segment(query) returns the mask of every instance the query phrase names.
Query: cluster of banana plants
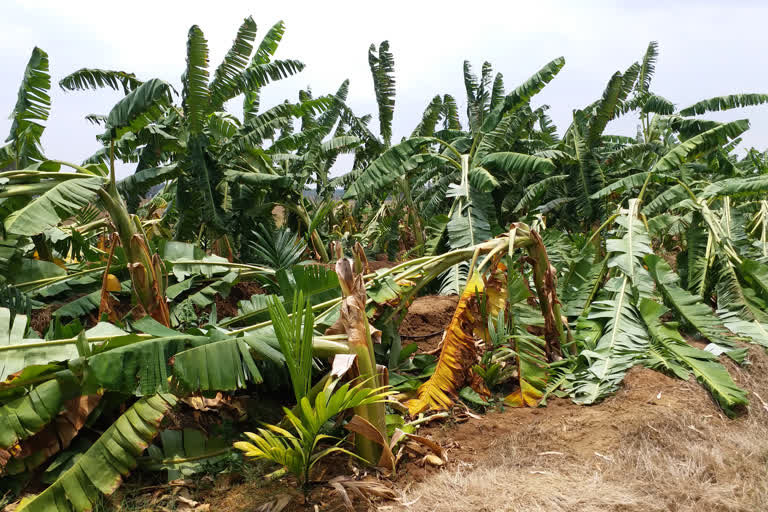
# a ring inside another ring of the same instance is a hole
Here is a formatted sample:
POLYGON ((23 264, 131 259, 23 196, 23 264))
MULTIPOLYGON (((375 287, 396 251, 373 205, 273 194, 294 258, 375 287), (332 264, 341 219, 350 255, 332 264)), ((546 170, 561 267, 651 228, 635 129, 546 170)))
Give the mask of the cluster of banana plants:
MULTIPOLYGON (((746 392, 738 387, 717 359, 722 355, 744 364, 747 353, 744 342, 766 346, 766 262, 764 226, 766 177, 762 155, 752 149, 742 160, 733 154, 740 135, 750 127, 746 120, 721 123, 694 117, 705 113, 768 103, 765 94, 742 94, 709 99, 678 111, 671 102, 649 91, 658 46, 651 42, 643 60, 612 76, 601 99, 574 114, 574 120, 562 140, 553 138, 546 122, 519 139, 508 131, 496 138, 482 129, 498 121, 493 112, 502 109, 502 122, 514 123, 517 110, 501 107, 499 75, 490 94, 490 66, 484 68, 481 82, 467 72, 468 115, 475 138, 455 139, 467 144, 468 155, 441 140, 407 139, 362 172, 347 193, 353 195, 378 188, 407 169, 419 175, 439 161, 449 189, 443 195, 436 180, 428 181, 427 193, 436 192, 440 202, 451 201, 451 208, 432 248, 465 246, 475 233, 484 239, 500 232, 510 217, 527 219, 542 231, 559 293, 551 298, 561 304, 563 317, 568 319, 569 349, 556 356, 529 335, 538 327, 551 332, 546 322, 525 320, 512 308, 495 320, 489 303, 480 322, 466 303, 477 283, 466 285, 453 323, 448 329, 435 377, 419 388, 419 398, 411 411, 449 406, 462 385, 469 383, 482 398, 485 383, 513 378, 519 380, 519 388, 506 399, 510 405, 539 405, 552 393, 573 398, 577 403, 592 404, 615 392, 629 368, 640 363, 685 379, 693 374, 710 392, 726 413, 733 414, 747 403, 746 392), (634 110, 641 114, 637 138, 604 135, 609 121, 634 110), (476 164, 479 149, 498 140, 521 152, 492 153, 476 164), (486 353, 479 358, 473 342, 483 339, 486 353), (701 340, 703 350, 690 344, 701 340), (479 180, 483 171, 491 178, 479 180)), ((540 87, 559 69, 555 60, 506 98, 517 99, 535 83, 540 87)), ((470 267, 457 267, 443 277, 449 291, 472 271, 470 267)), ((541 303, 544 284, 532 281, 525 284, 541 303)), ((507 289, 508 295, 525 298, 526 294, 507 289)))
POLYGON ((449 409, 460 399, 476 405, 542 406, 553 395, 592 405, 616 391, 632 366, 641 365, 684 379, 694 375, 729 416, 747 405, 747 393, 732 380, 721 358, 747 363, 749 343, 768 349, 768 157, 752 149, 740 157, 737 147, 749 121, 715 122, 700 117, 703 113, 768 104, 768 94, 718 96, 681 109, 650 90, 658 48, 652 42, 641 60, 612 76, 599 100, 573 112, 573 123, 559 136, 544 106, 531 101, 563 68, 566 59, 557 57, 507 93, 502 75, 485 62, 478 78, 464 62, 467 111, 464 126, 454 97, 436 94, 410 136, 393 143, 395 100, 394 58, 386 41, 368 50, 378 116, 378 134, 348 106, 349 80, 328 96, 300 90, 296 99, 261 110, 261 89, 304 68, 299 60, 274 58, 285 27, 277 22, 256 45, 257 25, 247 17, 220 65, 209 74, 208 45, 200 26, 190 27, 180 91, 165 81, 122 71, 81 68, 58 83, 66 91, 109 88, 122 95, 107 114, 87 117, 103 129, 96 152, 78 164, 46 157, 40 142, 51 107, 49 64, 45 51, 34 48, 21 83, 7 143, 0 148, 0 484, 17 492, 36 473, 49 487, 21 502, 17 511, 89 510, 137 465, 177 476, 194 471, 193 462, 230 453, 230 447, 191 429, 168 429, 167 413, 189 398, 290 388, 294 397, 279 423, 265 425, 234 445, 247 456, 277 462, 307 486, 316 463, 330 453, 345 453, 394 473, 396 444, 405 438, 425 443, 412 430, 429 409, 449 409), (458 304, 437 355, 417 354, 417 345, 403 345, 398 329, 413 299, 426 292, 458 295, 458 304), (635 137, 606 134, 612 119, 636 113, 639 128, 635 137), (246 282, 254 291, 223 312, 216 306, 246 282), (368 258, 384 254, 394 263, 372 272, 368 258), (354 157, 346 174, 332 177, 346 152, 354 157), (226 111, 233 99, 243 99, 242 117, 226 111), (118 181, 119 169, 135 164, 131 175, 118 181), (107 426, 94 437, 93 425, 107 426))

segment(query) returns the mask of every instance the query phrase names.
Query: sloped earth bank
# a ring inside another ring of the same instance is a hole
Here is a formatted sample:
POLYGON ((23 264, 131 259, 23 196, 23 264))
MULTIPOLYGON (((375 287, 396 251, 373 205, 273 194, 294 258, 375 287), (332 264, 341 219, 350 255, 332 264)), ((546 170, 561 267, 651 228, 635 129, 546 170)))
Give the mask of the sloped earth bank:
MULTIPOLYGON (((628 374, 620 391, 600 404, 588 407, 578 406, 567 400, 553 399, 545 409, 507 409, 501 412, 492 412, 460 424, 450 423, 434 424, 420 430, 448 448, 449 464, 415 482, 405 474, 395 484, 403 493, 400 504, 380 505, 379 510, 424 512, 443 511, 741 511, 768 510, 768 403, 768 354, 754 346, 750 348, 749 366, 728 365, 735 380, 749 391, 750 407, 737 419, 727 419, 700 384, 673 379, 654 371, 637 366, 628 374)), ((430 310, 429 304, 419 305, 430 310)))
MULTIPOLYGON (((551 399, 547 408, 494 411, 459 424, 454 421, 434 422, 418 431, 437 440, 447 449, 448 462, 440 468, 425 467, 413 460, 401 466, 397 477, 390 483, 400 497, 397 501, 378 501, 374 506, 355 499, 357 510, 430 512, 457 511, 591 512, 604 511, 768 511, 768 403, 768 357, 763 350, 751 346, 748 367, 728 366, 737 382, 750 391, 750 407, 736 420, 726 419, 704 389, 694 381, 684 382, 641 367, 631 370, 618 394, 595 406, 580 407, 567 400, 551 399)), ((211 493, 206 500, 212 510, 235 511, 274 510, 268 503, 286 493, 286 484, 264 484, 257 480, 211 493)), ((414 335, 435 333, 449 322, 457 299, 449 297, 424 297, 414 301, 400 333, 414 335)), ((283 510, 345 510, 339 496, 326 487, 314 490, 307 506, 299 495, 283 510)), ((316 478, 322 479, 363 470, 341 457, 325 463, 316 478)), ((416 340, 424 351, 435 349, 440 338, 439 334, 416 340)))

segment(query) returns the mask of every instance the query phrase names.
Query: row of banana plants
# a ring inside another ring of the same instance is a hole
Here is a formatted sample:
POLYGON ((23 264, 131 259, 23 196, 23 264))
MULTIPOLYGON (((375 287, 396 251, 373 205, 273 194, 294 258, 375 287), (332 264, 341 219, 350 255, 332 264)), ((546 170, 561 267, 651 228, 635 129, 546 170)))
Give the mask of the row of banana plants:
POLYGON ((611 77, 600 99, 576 111, 561 139, 543 107, 530 102, 564 68, 564 58, 554 59, 509 93, 487 62, 478 78, 466 62, 467 129, 463 129, 454 97, 435 95, 411 136, 392 144, 395 97, 394 60, 386 41, 368 51, 378 110, 378 136, 346 104, 348 80, 333 94, 318 97, 300 90, 299 97, 260 112, 261 88, 303 69, 301 61, 273 58, 285 26, 276 23, 256 46, 256 24, 248 17, 211 79, 208 69, 208 44, 199 26, 190 28, 180 96, 170 83, 121 71, 82 68, 58 83, 66 91, 108 88, 124 93, 107 115, 89 118, 104 128, 97 153, 77 164, 46 158, 40 142, 50 109, 48 57, 36 47, 25 70, 7 143, 0 152, 0 180, 0 271, 0 477, 16 490, 42 470, 49 488, 22 501, 20 510, 89 510, 136 466, 173 471, 230 449, 168 426, 167 413, 191 397, 290 387, 293 396, 281 422, 264 426, 234 445, 247 456, 270 460, 290 470, 302 485, 310 485, 312 468, 323 456, 340 451, 394 473, 396 443, 413 436, 413 426, 427 410, 449 409, 459 398, 475 406, 541 406, 553 395, 592 405, 616 391, 630 367, 641 364, 685 380, 694 375, 729 416, 747 406, 747 392, 736 385, 720 359, 748 362, 748 342, 768 349, 768 166, 764 155, 753 150, 740 159, 735 148, 750 124, 745 120, 722 123, 696 117, 703 113, 766 104, 766 94, 715 97, 682 109, 650 90, 658 48, 652 42, 641 60, 611 77), (404 345, 398 330, 412 300, 426 291, 460 296, 438 357, 415 353, 416 344, 404 345), (635 138, 605 134, 611 120, 636 112, 640 127, 635 138), (247 282, 265 292, 250 295, 224 314, 216 310, 221 300, 247 282), (351 172, 337 178, 329 176, 339 154, 354 153, 351 172), (371 271, 367 257, 383 253, 402 259, 391 268, 371 271), (119 162, 137 164, 134 174, 119 182, 115 174, 119 162), (233 98, 243 98, 242 119, 224 110, 233 98), (45 329, 31 319, 57 303, 45 329), (178 444, 210 445, 211 450, 178 451, 178 444), (89 429, 96 421, 108 426, 96 439, 89 429), (354 432, 354 449, 344 442, 354 432), (346 201, 333 197, 341 187, 346 201))
MULTIPOLYGON (((147 315, 119 326, 104 321, 69 338, 31 339, 26 316, 2 308, 2 401, 0 420, 3 424, 2 457, 4 475, 27 474, 70 446, 84 425, 102 413, 97 404, 106 400, 137 401, 76 459, 69 454, 68 464, 58 464, 59 475, 44 492, 23 502, 22 510, 88 510, 101 494, 111 494, 161 428, 161 419, 182 398, 199 392, 232 391, 261 384, 270 365, 287 366, 298 409, 285 414, 296 435, 277 425, 250 436, 254 443, 237 444, 246 454, 276 461, 293 470, 303 482, 308 482, 310 469, 319 458, 335 451, 347 451, 337 444, 315 453, 326 421, 344 410, 353 409, 356 415, 346 426, 356 433, 356 455, 364 461, 394 470, 395 463, 386 423, 384 403, 388 394, 386 365, 377 365, 373 342, 381 342, 381 331, 369 324, 369 317, 379 320, 403 310, 407 300, 457 262, 471 258, 478 262, 473 282, 482 284, 482 275, 499 266, 500 255, 541 242, 536 233, 521 225, 514 236, 502 237, 468 249, 412 261, 377 273, 364 273, 368 262, 359 245, 354 271, 349 260, 341 257, 334 272, 322 266, 297 266, 281 277, 293 283, 292 291, 257 296, 268 319, 259 321, 256 300, 245 301, 243 315, 180 332, 147 315), (332 358, 327 377, 318 376, 312 362, 332 358), (353 381, 339 385, 340 377, 353 381), (35 449, 45 443, 46 450, 35 449)), ((170 275, 211 262, 177 260, 170 275)), ((397 428, 394 438, 400 440, 410 434, 397 428)), ((559 351, 560 338, 553 338, 553 346, 559 351)), ((544 308, 551 317, 551 302, 544 308)), ((534 268, 535 282, 541 278, 534 268)))

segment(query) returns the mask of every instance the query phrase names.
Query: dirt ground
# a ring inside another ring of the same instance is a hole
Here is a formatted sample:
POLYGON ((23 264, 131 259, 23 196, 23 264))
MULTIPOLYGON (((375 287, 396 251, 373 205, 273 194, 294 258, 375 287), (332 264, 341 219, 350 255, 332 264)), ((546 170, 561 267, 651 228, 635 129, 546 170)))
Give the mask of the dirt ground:
POLYGON ((581 407, 566 400, 552 400, 545 409, 509 409, 458 425, 436 425, 420 430, 449 448, 449 465, 414 485, 400 483, 404 498, 389 510, 408 511, 681 511, 751 511, 768 509, 768 422, 768 410, 754 392, 763 397, 768 393, 768 379, 757 374, 768 370, 768 356, 756 350, 752 352, 753 367, 740 373, 738 381, 751 391, 752 406, 742 417, 732 420, 725 417, 698 383, 675 380, 639 366, 629 373, 620 392, 598 405, 581 407))
MULTIPOLYGON (((768 510, 768 403, 768 354, 752 346, 747 367, 728 366, 736 382, 750 391, 750 406, 738 419, 727 419, 700 384, 673 379, 639 366, 630 371, 620 392, 596 406, 584 407, 563 399, 552 399, 546 408, 493 411, 460 424, 452 420, 435 421, 418 432, 439 442, 447 452, 447 463, 437 469, 412 460, 400 466, 396 477, 381 482, 391 486, 399 498, 370 504, 359 498, 354 502, 356 509, 400 512, 505 511, 537 512, 746 511, 768 510)), ((456 297, 421 297, 414 302, 401 328, 401 335, 415 336, 433 333, 448 324, 456 304, 456 297)), ((286 485, 251 483, 233 487, 210 501, 212 509, 230 512, 259 510, 257 503, 267 504, 265 510, 278 510, 276 498, 286 493, 286 485)), ((296 497, 284 510, 345 510, 338 493, 325 486, 311 492, 308 502, 296 497)), ((364 470, 340 457, 322 468, 320 479, 364 470)), ((416 339, 422 352, 435 348, 441 339, 439 333, 416 339)))
POLYGON ((436 295, 417 298, 408 309, 408 313, 401 324, 400 333, 404 345, 415 342, 418 344, 421 352, 428 352, 437 348, 442 339, 443 331, 450 322, 458 303, 458 296, 440 296, 436 295))

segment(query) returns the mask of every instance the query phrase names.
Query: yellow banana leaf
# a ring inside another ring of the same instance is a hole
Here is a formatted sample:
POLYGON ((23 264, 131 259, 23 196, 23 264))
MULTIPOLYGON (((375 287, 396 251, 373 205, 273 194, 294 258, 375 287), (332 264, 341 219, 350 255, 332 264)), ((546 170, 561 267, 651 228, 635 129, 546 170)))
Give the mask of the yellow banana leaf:
MULTIPOLYGON (((494 315, 506 305, 506 297, 505 270, 503 265, 493 265, 490 277, 486 283, 480 274, 474 273, 469 279, 460 299, 451 322, 445 332, 440 356, 434 374, 418 390, 418 398, 411 400, 407 403, 410 415, 414 415, 429 409, 448 409, 453 403, 452 395, 454 397, 465 383, 473 381, 471 369, 476 362, 477 356, 475 342, 478 337, 485 337, 486 326, 481 316, 478 304, 481 299, 486 301, 486 310, 489 315, 494 315)), ((477 379, 472 383, 478 385, 477 379)))
POLYGON ((513 340, 514 347, 517 354, 517 359, 519 388, 505 398, 505 403, 513 407, 536 407, 543 394, 548 378, 548 366, 544 347, 546 342, 538 337, 531 335, 529 336, 519 336, 513 340))

